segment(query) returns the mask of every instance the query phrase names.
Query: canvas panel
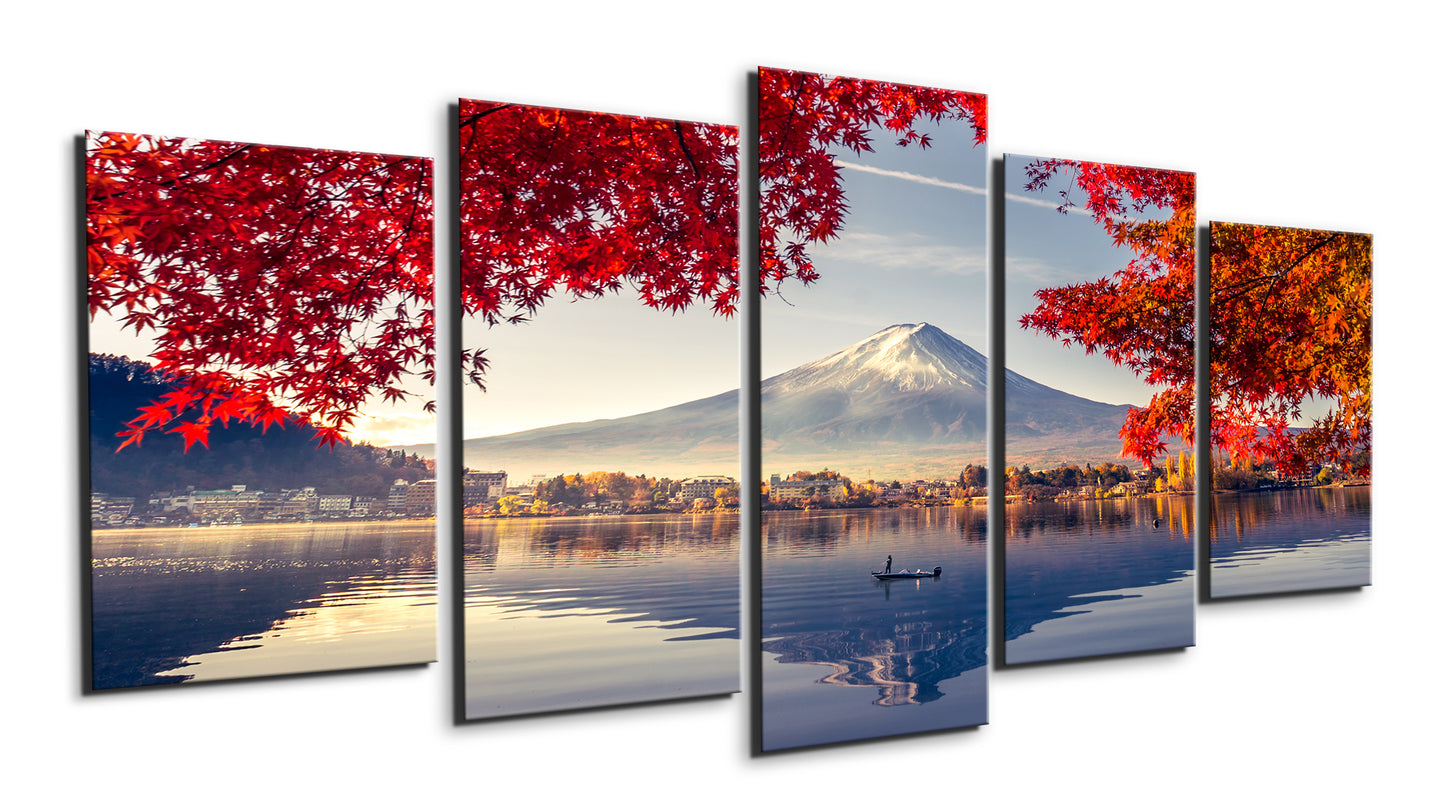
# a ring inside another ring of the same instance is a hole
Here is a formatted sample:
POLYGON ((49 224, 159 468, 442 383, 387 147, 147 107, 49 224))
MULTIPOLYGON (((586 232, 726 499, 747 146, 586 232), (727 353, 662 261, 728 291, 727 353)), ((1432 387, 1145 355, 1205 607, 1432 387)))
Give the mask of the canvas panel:
POLYGON ((433 326, 432 167, 431 159, 110 132, 90 132, 86 152, 86 233, 89 309, 89 416, 92 687, 98 689, 425 662, 435 659, 436 559, 434 460, 392 447, 435 442, 431 381, 433 326))
POLYGON ((1372 239, 1370 235, 1212 221, 1210 225, 1211 436, 1214 458, 1211 477, 1209 596, 1219 598, 1369 585, 1371 577, 1372 323, 1372 239))
POLYGON ((729 126, 462 99, 460 107, 461 301, 464 355, 462 479, 466 717, 474 719, 735 692, 739 687, 739 453, 738 424, 737 129, 729 126))
POLYGON ((987 720, 987 360, 978 350, 985 347, 986 96, 970 93, 765 68, 759 71, 761 460, 761 748, 767 751, 984 724, 987 720))
POLYGON ((1193 173, 1008 154, 1004 159, 1004 317, 1006 374, 1003 476, 997 482, 1007 499, 1002 540, 1004 663, 1011 664, 1187 646, 1194 644, 1194 503, 1195 179, 1193 173))

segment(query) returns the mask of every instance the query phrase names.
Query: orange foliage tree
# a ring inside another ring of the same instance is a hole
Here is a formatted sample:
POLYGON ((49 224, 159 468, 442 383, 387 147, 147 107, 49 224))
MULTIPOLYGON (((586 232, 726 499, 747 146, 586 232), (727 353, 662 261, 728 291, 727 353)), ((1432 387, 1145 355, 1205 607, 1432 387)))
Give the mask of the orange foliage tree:
POLYGON ((1294 475, 1307 473, 1311 466, 1328 462, 1362 475, 1368 475, 1372 433, 1372 240, 1370 235, 1230 223, 1210 223, 1210 307, 1211 443, 1231 456, 1274 461, 1282 472, 1294 475), (1301 420, 1303 402, 1310 397, 1330 404, 1327 413, 1299 431, 1288 428, 1301 420))
MULTIPOLYGON (((1210 442, 1228 456, 1274 461, 1282 473, 1298 474, 1327 461, 1351 469, 1370 450, 1371 294, 1371 242, 1366 235, 1216 223, 1212 226, 1210 254, 1210 442), (1302 430, 1290 429, 1310 397, 1331 402, 1331 411, 1302 430)), ((1041 160, 1029 164, 1027 190, 1039 190, 1058 178, 1061 213, 1082 205, 1116 242, 1136 255, 1126 267, 1097 280, 1037 292, 1038 306, 1020 319, 1023 326, 1107 357, 1161 388, 1146 407, 1132 407, 1120 432, 1124 455, 1148 464, 1166 452, 1170 434, 1192 443, 1195 427, 1195 344, 1194 175, 1187 173, 1058 160, 1041 160)))
POLYGON ((1167 438, 1173 434, 1191 442, 1195 423, 1194 405, 1195 177, 1192 173, 1069 160, 1045 159, 1028 163, 1026 190, 1043 190, 1057 177, 1061 214, 1081 205, 1116 243, 1136 255, 1125 267, 1097 280, 1036 291, 1037 307, 1020 318, 1021 325, 1062 341, 1065 346, 1075 343, 1143 376, 1146 383, 1162 388, 1145 407, 1131 407, 1120 430, 1122 454, 1148 464, 1167 452, 1167 438))

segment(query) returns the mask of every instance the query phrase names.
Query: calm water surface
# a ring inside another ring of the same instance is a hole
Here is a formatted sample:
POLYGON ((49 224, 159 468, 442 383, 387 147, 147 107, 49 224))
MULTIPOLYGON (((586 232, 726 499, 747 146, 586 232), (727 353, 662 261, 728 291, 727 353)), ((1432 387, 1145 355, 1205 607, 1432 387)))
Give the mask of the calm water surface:
POLYGON ((436 599, 435 524, 431 522, 374 522, 370 523, 261 525, 233 527, 96 530, 92 546, 93 685, 95 689, 426 662, 435 660, 436 599))
POLYGON ((1305 489, 1270 492, 1219 493, 1212 496, 1210 597, 1228 597, 1359 586, 1370 584, 1371 487, 1305 489))
POLYGON ((739 689, 739 525, 736 513, 615 517, 466 521, 465 526, 465 698, 468 719, 734 692, 739 689))
POLYGON ((1027 503, 1017 501, 1006 506, 1005 601, 1005 663, 1013 664, 1194 645, 1194 513, 1192 496, 1157 496, 1140 498, 1027 503))
POLYGON ((763 514, 762 655, 763 748, 772 750, 987 723, 987 538, 986 507, 957 508, 767 512, 763 514), (880 583, 869 575, 891 554, 894 571, 943 567, 941 577, 880 583))

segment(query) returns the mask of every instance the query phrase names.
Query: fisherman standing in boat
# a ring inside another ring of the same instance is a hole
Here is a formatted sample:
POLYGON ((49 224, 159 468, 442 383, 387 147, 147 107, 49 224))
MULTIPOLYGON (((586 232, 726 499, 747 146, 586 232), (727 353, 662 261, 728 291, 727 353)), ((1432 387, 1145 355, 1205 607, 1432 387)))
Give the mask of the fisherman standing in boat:
POLYGON ((885 564, 885 568, 884 570, 885 574, 891 573, 891 568, 892 558, 891 553, 887 558, 885 564))

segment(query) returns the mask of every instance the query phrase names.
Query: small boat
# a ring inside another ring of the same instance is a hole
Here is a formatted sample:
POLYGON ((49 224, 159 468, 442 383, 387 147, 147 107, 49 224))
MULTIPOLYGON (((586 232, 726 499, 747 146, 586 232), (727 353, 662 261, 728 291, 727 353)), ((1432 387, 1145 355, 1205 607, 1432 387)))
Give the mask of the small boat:
POLYGON ((911 579, 934 578, 941 576, 941 567, 934 567, 932 571, 916 570, 911 572, 906 570, 901 570, 897 572, 892 572, 874 571, 871 573, 874 578, 880 580, 890 580, 911 579))

